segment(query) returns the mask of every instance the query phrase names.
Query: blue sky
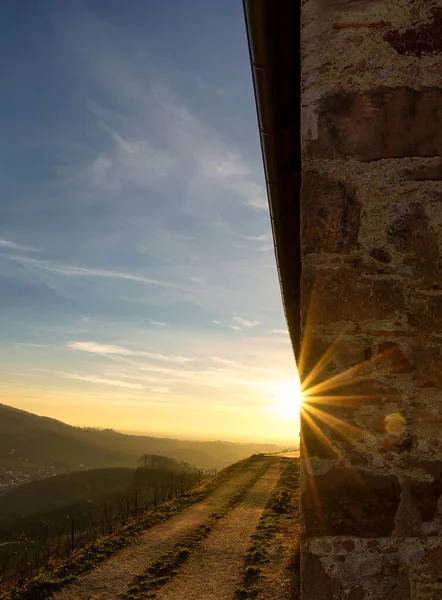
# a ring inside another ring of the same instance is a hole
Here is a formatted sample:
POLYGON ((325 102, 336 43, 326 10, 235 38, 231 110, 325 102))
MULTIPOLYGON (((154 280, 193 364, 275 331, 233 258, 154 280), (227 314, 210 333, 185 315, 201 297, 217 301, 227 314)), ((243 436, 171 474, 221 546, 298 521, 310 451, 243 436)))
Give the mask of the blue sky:
POLYGON ((60 1, 25 0, 0 3, 0 59, 1 63, 0 128, 0 317, 1 401, 70 422, 186 436, 274 439, 291 439, 295 424, 271 408, 277 387, 296 373, 283 315, 272 244, 242 6, 240 0, 140 0, 60 1))

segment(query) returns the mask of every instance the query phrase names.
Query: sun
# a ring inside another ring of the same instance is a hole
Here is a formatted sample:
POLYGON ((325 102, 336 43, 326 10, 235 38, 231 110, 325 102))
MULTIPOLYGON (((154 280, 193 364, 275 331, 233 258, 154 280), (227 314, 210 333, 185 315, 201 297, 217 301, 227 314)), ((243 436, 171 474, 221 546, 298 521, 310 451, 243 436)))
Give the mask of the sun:
POLYGON ((301 388, 299 380, 291 380, 282 382, 276 385, 275 389, 272 395, 273 404, 272 408, 274 412, 283 417, 293 419, 298 418, 299 416, 303 399, 301 388))

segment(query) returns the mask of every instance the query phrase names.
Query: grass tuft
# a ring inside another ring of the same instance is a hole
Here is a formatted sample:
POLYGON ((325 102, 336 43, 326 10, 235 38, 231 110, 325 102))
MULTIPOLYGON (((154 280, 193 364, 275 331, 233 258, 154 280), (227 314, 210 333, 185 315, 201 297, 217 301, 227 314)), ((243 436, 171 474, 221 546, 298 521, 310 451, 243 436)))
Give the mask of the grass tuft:
POLYGON ((263 577, 264 566, 270 561, 269 552, 272 543, 275 537, 281 530, 286 521, 295 519, 299 522, 299 498, 298 494, 300 473, 300 464, 298 460, 293 460, 288 465, 278 480, 267 502, 256 529, 251 538, 251 544, 245 556, 245 565, 242 585, 236 589, 235 595, 238 600, 246 600, 256 598, 259 593, 263 577))

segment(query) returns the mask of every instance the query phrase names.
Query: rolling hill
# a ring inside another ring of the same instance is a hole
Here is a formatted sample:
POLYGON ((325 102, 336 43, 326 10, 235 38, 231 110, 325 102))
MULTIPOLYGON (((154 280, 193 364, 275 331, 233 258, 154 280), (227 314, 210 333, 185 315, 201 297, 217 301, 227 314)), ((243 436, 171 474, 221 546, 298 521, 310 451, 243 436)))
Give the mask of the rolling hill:
POLYGON ((110 496, 124 493, 133 485, 135 469, 123 468, 111 468, 107 469, 94 469, 90 470, 58 475, 44 479, 32 481, 15 487, 0 495, 0 522, 19 517, 26 517, 77 503, 95 501, 110 496))
POLYGON ((222 468, 254 453, 279 451, 280 447, 270 444, 243 444, 220 441, 208 442, 190 441, 120 433, 113 430, 74 427, 54 419, 40 416, 8 406, 0 404, 0 467, 16 470, 20 469, 29 473, 43 469, 49 469, 71 471, 81 468, 118 467, 136 467, 141 454, 155 454, 183 461, 201 468, 222 468))
POLYGON ((144 504, 153 499, 153 485, 164 495, 168 480, 172 474, 181 479, 183 488, 187 490, 199 480, 199 471, 191 468, 183 463, 162 457, 156 457, 159 464, 153 467, 125 468, 118 467, 86 470, 57 475, 15 486, 0 495, 0 544, 14 542, 20 534, 24 533, 34 538, 39 538, 45 532, 51 531, 52 535, 62 530, 70 530, 71 519, 75 518, 77 528, 93 516, 97 518, 105 506, 113 507, 110 511, 114 513, 125 506, 128 511, 128 503, 133 503, 135 498, 134 493, 137 489, 138 500, 144 504))

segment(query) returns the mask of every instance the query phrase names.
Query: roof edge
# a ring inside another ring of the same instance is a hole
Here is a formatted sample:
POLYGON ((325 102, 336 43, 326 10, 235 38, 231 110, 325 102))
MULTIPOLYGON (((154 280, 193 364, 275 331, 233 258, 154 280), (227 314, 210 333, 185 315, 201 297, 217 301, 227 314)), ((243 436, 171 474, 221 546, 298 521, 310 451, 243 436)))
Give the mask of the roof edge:
POLYGON ((295 358, 299 358, 301 335, 300 292, 301 259, 300 234, 301 150, 301 70, 300 47, 300 3, 293 0, 243 0, 244 11, 249 49, 266 183, 269 204, 276 260, 284 309, 295 358))

